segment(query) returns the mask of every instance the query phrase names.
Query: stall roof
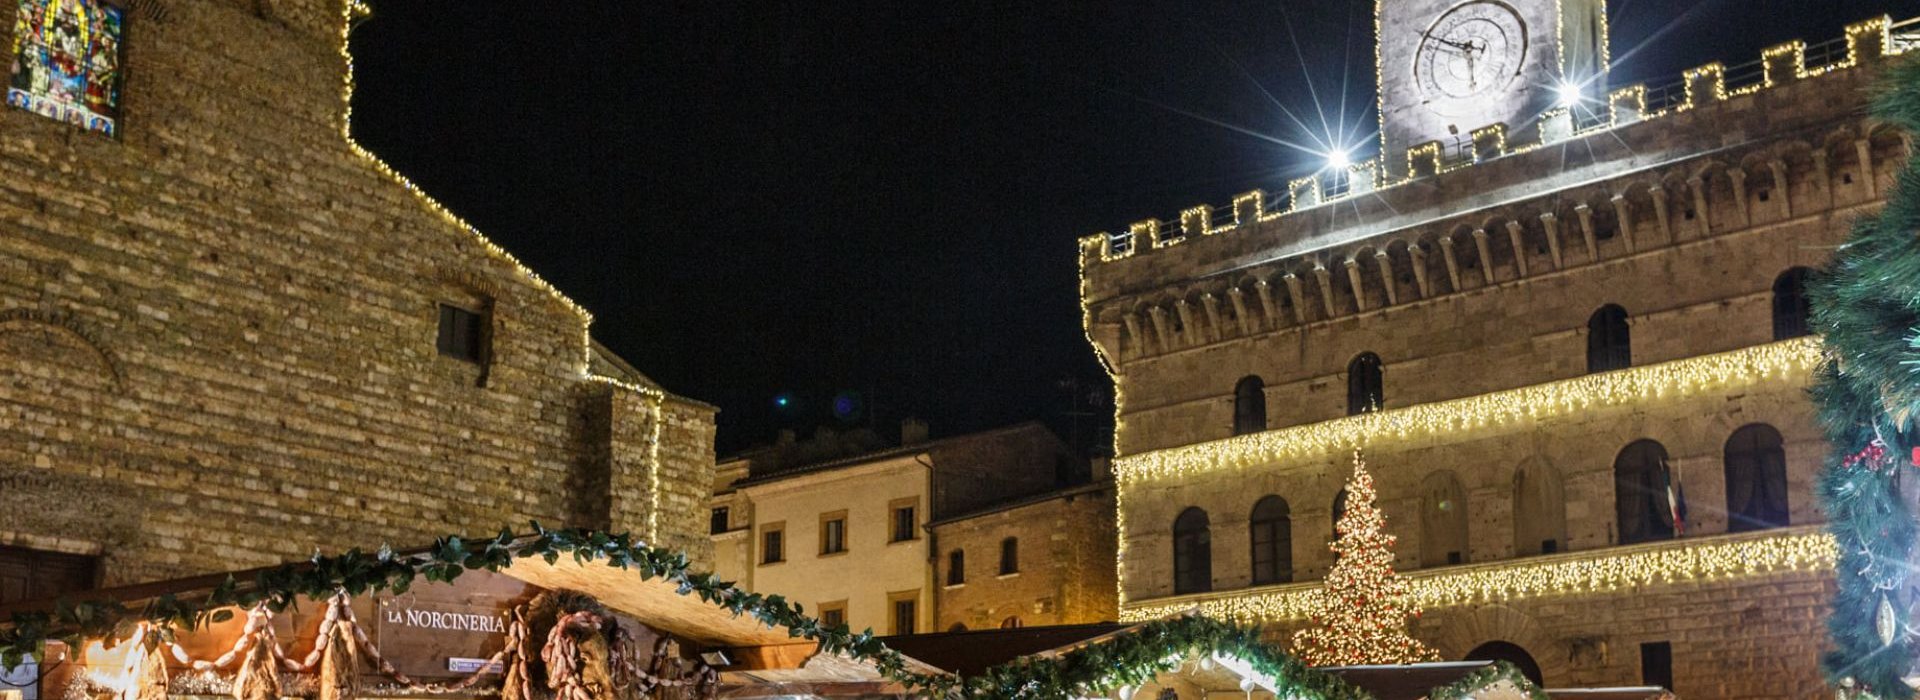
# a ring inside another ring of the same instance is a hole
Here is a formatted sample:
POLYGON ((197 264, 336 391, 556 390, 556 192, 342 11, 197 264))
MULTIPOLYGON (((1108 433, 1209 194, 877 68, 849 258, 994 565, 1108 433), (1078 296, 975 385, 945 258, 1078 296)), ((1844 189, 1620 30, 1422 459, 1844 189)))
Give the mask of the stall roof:
POLYGON ((882 638, 883 643, 905 655, 945 671, 971 676, 1021 657, 1080 644, 1129 627, 1115 623, 1033 627, 893 636, 882 638))

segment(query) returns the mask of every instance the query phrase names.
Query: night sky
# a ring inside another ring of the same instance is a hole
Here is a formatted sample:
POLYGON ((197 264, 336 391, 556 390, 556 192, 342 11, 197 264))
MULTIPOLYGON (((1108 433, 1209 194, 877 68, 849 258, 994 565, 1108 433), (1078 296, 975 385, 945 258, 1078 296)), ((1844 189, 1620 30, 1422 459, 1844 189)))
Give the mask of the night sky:
MULTIPOLYGON (((722 453, 770 440, 777 429, 875 424, 889 437, 902 416, 927 418, 936 437, 1041 417, 1069 433, 1068 413, 1106 383, 1079 331, 1075 238, 1261 188, 1272 190, 1317 165, 1314 143, 1340 133, 1370 155, 1373 114, 1372 1, 1162 0, 1136 3, 866 0, 759 2, 374 0, 374 17, 354 32, 356 137, 597 315, 593 335, 672 391, 719 405, 722 453)), ((1615 84, 1671 81, 1683 69, 1713 60, 1744 63, 1778 41, 1838 37, 1844 24, 1877 14, 1920 15, 1920 0, 1615 0, 1611 5, 1615 84)))

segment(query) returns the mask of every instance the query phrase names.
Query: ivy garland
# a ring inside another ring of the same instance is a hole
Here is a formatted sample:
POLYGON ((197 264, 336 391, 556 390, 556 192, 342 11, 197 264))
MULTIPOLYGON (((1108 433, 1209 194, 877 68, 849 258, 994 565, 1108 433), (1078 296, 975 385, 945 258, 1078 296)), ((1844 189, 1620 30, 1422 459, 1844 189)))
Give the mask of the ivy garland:
POLYGON ((1067 699, 1097 695, 1118 686, 1140 686, 1152 680, 1156 674, 1176 668, 1192 653, 1221 653, 1247 662, 1253 669, 1279 683, 1280 697, 1308 700, 1367 700, 1370 696, 1333 675, 1313 669, 1262 640, 1258 629, 1225 623, 1195 614, 1147 622, 1119 635, 1051 657, 1025 657, 991 669, 967 682, 975 697, 1067 699))
MULTIPOLYGON (((1818 373, 1812 395, 1828 440, 1833 447, 1817 483, 1830 529, 1839 544, 1838 587, 1828 625, 1834 648, 1824 663, 1834 685, 1886 698, 1909 698, 1914 693, 1902 679, 1912 670, 1918 648, 1908 628, 1914 582, 1909 580, 1918 526, 1908 504, 1920 477, 1910 457, 1920 438, 1920 294, 1920 172, 1909 159, 1879 215, 1857 221, 1850 238, 1810 286, 1814 321, 1831 359, 1818 373), (1903 497, 1901 480, 1910 481, 1903 497)), ((1920 64, 1909 60, 1889 69, 1884 93, 1874 104, 1873 115, 1910 133, 1920 132, 1920 64)))
POLYGON ((971 678, 912 671, 905 656, 883 644, 870 630, 854 633, 844 624, 828 626, 781 596, 747 592, 710 574, 692 572, 684 554, 637 543, 628 535, 578 529, 548 530, 535 521, 532 536, 516 536, 506 529, 491 538, 442 537, 426 552, 399 556, 386 546, 371 554, 358 549, 259 571, 247 585, 230 576, 203 596, 163 595, 149 600, 136 611, 115 600, 60 601, 52 612, 16 612, 0 625, 0 667, 11 667, 43 653, 46 642, 60 641, 75 649, 91 638, 115 643, 131 638, 141 622, 154 628, 147 643, 171 642, 178 631, 190 631, 232 618, 233 609, 263 605, 279 613, 301 598, 320 599, 342 592, 355 596, 385 592, 402 595, 418 580, 451 583, 468 571, 499 572, 521 559, 538 557, 552 565, 565 556, 582 565, 596 562, 674 584, 681 595, 688 595, 820 644, 822 650, 873 663, 882 676, 902 684, 920 696, 939 698, 1072 698, 1120 685, 1138 685, 1195 652, 1218 652, 1244 659, 1260 672, 1285 685, 1284 695, 1305 700, 1367 700, 1367 695, 1331 675, 1314 670, 1261 641, 1258 630, 1194 615, 1147 623, 1123 635, 1049 658, 1025 658, 971 678))

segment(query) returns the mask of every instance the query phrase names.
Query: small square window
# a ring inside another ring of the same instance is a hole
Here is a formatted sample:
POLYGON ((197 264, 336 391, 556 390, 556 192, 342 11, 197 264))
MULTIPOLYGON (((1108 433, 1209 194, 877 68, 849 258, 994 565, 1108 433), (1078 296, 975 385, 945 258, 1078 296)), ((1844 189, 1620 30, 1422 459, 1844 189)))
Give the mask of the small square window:
POLYGON ((762 529, 761 540, 761 564, 773 564, 785 561, 784 544, 784 523, 774 523, 766 526, 762 529))
POLYGON ((891 623, 890 634, 897 635, 908 635, 916 633, 919 591, 892 592, 889 596, 889 603, 891 623))
POLYGON ((439 319, 436 347, 440 355, 478 364, 485 363, 487 344, 485 316, 478 312, 443 303, 439 305, 439 319))
POLYGON ((840 627, 847 624, 846 610, 847 600, 822 603, 818 606, 819 612, 818 618, 823 626, 830 628, 840 627))
POLYGON ((846 511, 839 511, 822 515, 820 526, 820 555, 827 555, 843 553, 847 551, 846 511))
POLYGON ((890 505, 891 516, 890 521, 889 542, 899 542, 910 541, 918 539, 917 498, 895 499, 890 505))

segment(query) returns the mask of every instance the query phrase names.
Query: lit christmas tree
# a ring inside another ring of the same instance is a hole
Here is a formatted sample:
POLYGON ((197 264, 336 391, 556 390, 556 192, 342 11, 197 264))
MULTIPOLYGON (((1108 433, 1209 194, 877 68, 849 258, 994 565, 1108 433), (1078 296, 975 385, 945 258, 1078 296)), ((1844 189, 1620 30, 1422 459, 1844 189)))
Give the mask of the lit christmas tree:
POLYGON ((1404 664, 1439 660, 1436 652, 1406 633, 1407 620, 1421 611, 1408 595, 1407 585, 1393 571, 1395 537, 1384 530, 1385 521, 1377 506, 1373 480, 1357 450, 1354 457, 1354 472, 1348 484, 1345 510, 1336 525, 1338 537, 1331 545, 1337 561, 1310 604, 1311 626, 1294 634, 1293 655, 1313 666, 1404 664))

